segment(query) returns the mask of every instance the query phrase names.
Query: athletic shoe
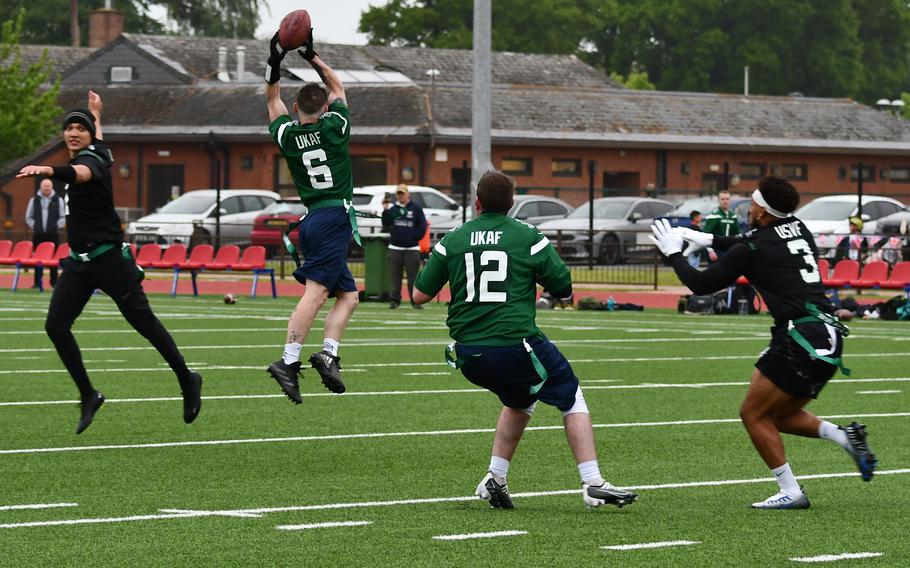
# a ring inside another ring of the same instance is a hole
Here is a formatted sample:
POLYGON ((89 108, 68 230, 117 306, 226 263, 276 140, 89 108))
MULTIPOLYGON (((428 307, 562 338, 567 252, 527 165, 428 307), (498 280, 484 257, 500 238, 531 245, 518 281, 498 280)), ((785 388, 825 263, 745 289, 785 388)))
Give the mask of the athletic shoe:
POLYGON ((281 358, 268 367, 267 371, 278 383, 283 391, 290 400, 296 404, 302 404, 302 399, 299 390, 299 386, 298 375, 302 364, 298 361, 287 365, 281 358))
POLYGON ((850 425, 844 427, 840 427, 846 434, 851 447, 848 451, 858 467, 862 479, 867 482, 871 480, 878 463, 875 455, 866 442, 867 434, 865 430, 865 426, 853 421, 850 425))
POLYGON ((508 487, 506 483, 498 483, 491 472, 488 472, 478 485, 475 491, 475 495, 482 499, 488 501, 492 508, 514 509, 509 492, 508 487))
POLYGON ((193 422, 198 415, 201 409, 201 389, 203 380, 200 374, 194 371, 190 371, 188 385, 181 384, 181 388, 183 397, 183 416, 184 422, 188 424, 193 422))
POLYGON ((412 308, 420 310, 424 309, 422 308, 424 307, 420 304, 416 304, 418 303, 411 301, 411 304, 412 308))
POLYGON ((799 496, 792 496, 781 491, 763 501, 754 503, 750 506, 755 509, 808 509, 811 505, 803 487, 800 487, 801 492, 799 496))
POLYGON ((332 355, 324 351, 313 353, 309 359, 312 366, 320 375, 323 385, 332 392, 337 394, 344 393, 346 389, 341 377, 340 358, 332 355))
POLYGON ((617 488, 606 482, 598 486, 583 484, 583 499, 585 504, 589 507, 596 507, 606 504, 611 504, 621 508, 626 505, 630 504, 637 500, 638 495, 634 493, 617 488))
POLYGON ((105 401, 105 398, 101 392, 95 391, 94 395, 87 400, 81 400, 81 416, 76 430, 76 434, 82 433, 92 422, 95 415, 105 401))

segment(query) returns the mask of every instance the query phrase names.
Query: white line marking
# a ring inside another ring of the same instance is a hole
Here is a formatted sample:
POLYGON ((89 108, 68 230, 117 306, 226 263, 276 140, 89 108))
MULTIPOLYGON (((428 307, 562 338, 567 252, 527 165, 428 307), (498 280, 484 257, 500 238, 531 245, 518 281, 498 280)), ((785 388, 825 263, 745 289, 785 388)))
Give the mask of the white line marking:
POLYGON ((303 530, 319 528, 347 527, 356 526, 363 526, 372 524, 372 521, 342 521, 338 522, 329 522, 294 525, 280 525, 276 526, 276 529, 281 530, 303 530))
POLYGON ((156 514, 152 515, 140 515, 120 517, 72 519, 62 520, 41 521, 18 523, 12 523, 0 524, 0 528, 17 528, 32 527, 55 526, 93 524, 98 524, 165 519, 190 518, 206 516, 211 516, 207 514, 156 514))
POLYGON ((856 395, 857 394, 898 394, 902 392, 901 390, 865 390, 863 391, 857 391, 856 395))
POLYGON ((633 544, 617 545, 601 546, 600 548, 608 550, 621 550, 619 551, 629 550, 648 549, 669 547, 678 546, 684 546, 700 544, 700 541, 678 540, 676 541, 669 541, 645 543, 633 544))
MULTIPOLYGON (((103 450, 136 449, 253 444, 363 439, 477 434, 495 432, 493 428, 467 429, 360 433, 270 438, 260 438, 166 442, 138 444, 128 444, 35 448, 8 449, 0 450, 0 455, 68 452, 103 450)), ((721 424, 738 424, 742 421, 736 417, 726 419, 708 419, 602 424, 594 424, 593 428, 618 428, 721 424)), ((853 414, 818 416, 827 419, 850 418, 871 418, 904 417, 910 416, 910 411, 901 413, 857 413, 853 414)), ((562 425, 528 427, 525 431, 540 431, 563 430, 562 425)))
POLYGON ((878 552, 865 552, 861 553, 844 553, 836 555, 822 555, 811 557, 793 557, 788 560, 796 562, 810 563, 827 562, 842 560, 854 559, 873 558, 882 556, 882 553, 878 552))
POLYGON ((77 507, 79 503, 52 503, 48 504, 32 504, 12 505, 0 506, 0 511, 23 510, 44 509, 68 507, 77 507))
POLYGON ((528 534, 527 531, 519 530, 508 530, 504 531, 497 531, 481 533, 456 534, 454 535, 440 535, 431 537, 435 540, 448 541, 457 541, 470 539, 489 538, 524 535, 528 534))
POLYGON ((261 514, 247 513, 227 511, 228 512, 220 511, 193 510, 183 509, 159 509, 159 512, 164 513, 181 514, 199 516, 216 516, 229 517, 252 518, 258 518, 262 516, 261 514))
POLYGON ((454 372, 411 372, 407 373, 403 373, 404 376, 444 376, 453 375, 454 372))

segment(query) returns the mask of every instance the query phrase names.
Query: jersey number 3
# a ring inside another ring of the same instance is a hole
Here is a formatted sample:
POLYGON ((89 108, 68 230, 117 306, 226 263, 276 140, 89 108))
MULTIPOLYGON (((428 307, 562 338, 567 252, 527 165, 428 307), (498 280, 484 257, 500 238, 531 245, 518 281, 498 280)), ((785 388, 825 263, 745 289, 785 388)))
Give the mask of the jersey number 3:
POLYGON ((488 290, 490 283, 505 282, 507 278, 508 256, 505 251, 487 250, 480 253, 479 258, 480 267, 496 263, 496 270, 484 270, 480 275, 479 289, 475 292, 475 258, 472 252, 465 253, 466 287, 466 302, 504 302, 508 299, 506 292, 496 292, 488 290))
POLYGON ((802 239, 792 241, 788 241, 787 245, 791 253, 795 255, 801 255, 804 261, 812 270, 800 269, 800 275, 806 283, 813 283, 820 282, 821 278, 816 260, 809 245, 806 240, 802 239))
POLYGON ((327 157, 323 148, 306 152, 302 154, 302 160, 310 179, 310 183, 313 189, 320 190, 332 188, 334 184, 330 168, 325 164, 327 157), (316 162, 323 162, 317 166, 316 162), (318 179, 320 176, 322 180, 318 179))

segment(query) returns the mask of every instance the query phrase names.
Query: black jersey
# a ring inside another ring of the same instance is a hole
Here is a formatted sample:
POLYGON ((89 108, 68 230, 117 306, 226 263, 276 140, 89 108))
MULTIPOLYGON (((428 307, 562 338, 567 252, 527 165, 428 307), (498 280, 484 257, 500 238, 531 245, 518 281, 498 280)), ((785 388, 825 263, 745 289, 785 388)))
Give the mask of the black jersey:
POLYGON ((672 255, 671 260, 676 271, 683 283, 698 294, 710 293, 732 284, 743 274, 762 296, 777 324, 808 315, 805 305, 809 301, 822 311, 831 313, 830 303, 825 295, 817 262, 817 248, 810 232, 801 220, 793 216, 777 220, 766 226, 752 230, 739 237, 715 238, 714 247, 728 252, 718 262, 701 272, 692 268, 681 254, 672 255))
POLYGON ((96 140, 92 144, 79 152, 70 162, 71 166, 81 165, 88 167, 92 174, 91 179, 84 183, 67 184, 67 237, 72 250, 80 253, 89 251, 102 244, 109 243, 118 244, 122 242, 124 237, 120 219, 114 207, 111 171, 113 160, 110 150, 103 142, 96 140))

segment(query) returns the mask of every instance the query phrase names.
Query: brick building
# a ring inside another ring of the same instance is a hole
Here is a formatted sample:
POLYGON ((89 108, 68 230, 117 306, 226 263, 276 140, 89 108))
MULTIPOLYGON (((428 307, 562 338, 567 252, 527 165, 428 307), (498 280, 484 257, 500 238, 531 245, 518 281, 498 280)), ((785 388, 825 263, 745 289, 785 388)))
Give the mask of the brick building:
MULTIPOLYGON (((666 191, 668 195, 693 195, 726 187, 745 194, 757 178, 772 171, 791 179, 804 194, 854 193, 858 163, 863 162, 865 192, 895 196, 910 204, 910 128, 894 117, 849 100, 631 91, 619 87, 601 72, 572 57, 495 52, 493 56, 492 162, 515 177, 522 191, 557 195, 577 205, 587 199, 590 171, 598 193, 666 191)), ((104 133, 115 155, 115 201, 135 215, 154 209, 184 191, 208 187, 273 189, 292 195, 293 186, 269 136, 262 70, 268 47, 266 41, 124 34, 98 49, 51 48, 50 55, 62 77, 61 107, 83 106, 88 88, 101 92, 104 102, 104 133)), ((412 182, 455 191, 469 178, 461 165, 470 163, 471 51, 373 46, 317 45, 319 53, 343 77, 351 111, 355 185, 412 182)), ((25 204, 37 187, 36 179, 15 180, 9 175, 0 179, 0 218, 7 219, 7 231, 22 231, 25 204)), ((290 109, 297 87, 317 76, 301 58, 290 52, 283 65, 283 95, 290 109)), ((55 140, 20 164, 65 162, 62 144, 55 140)), ((38 58, 41 46, 23 46, 25 58, 38 58)))

